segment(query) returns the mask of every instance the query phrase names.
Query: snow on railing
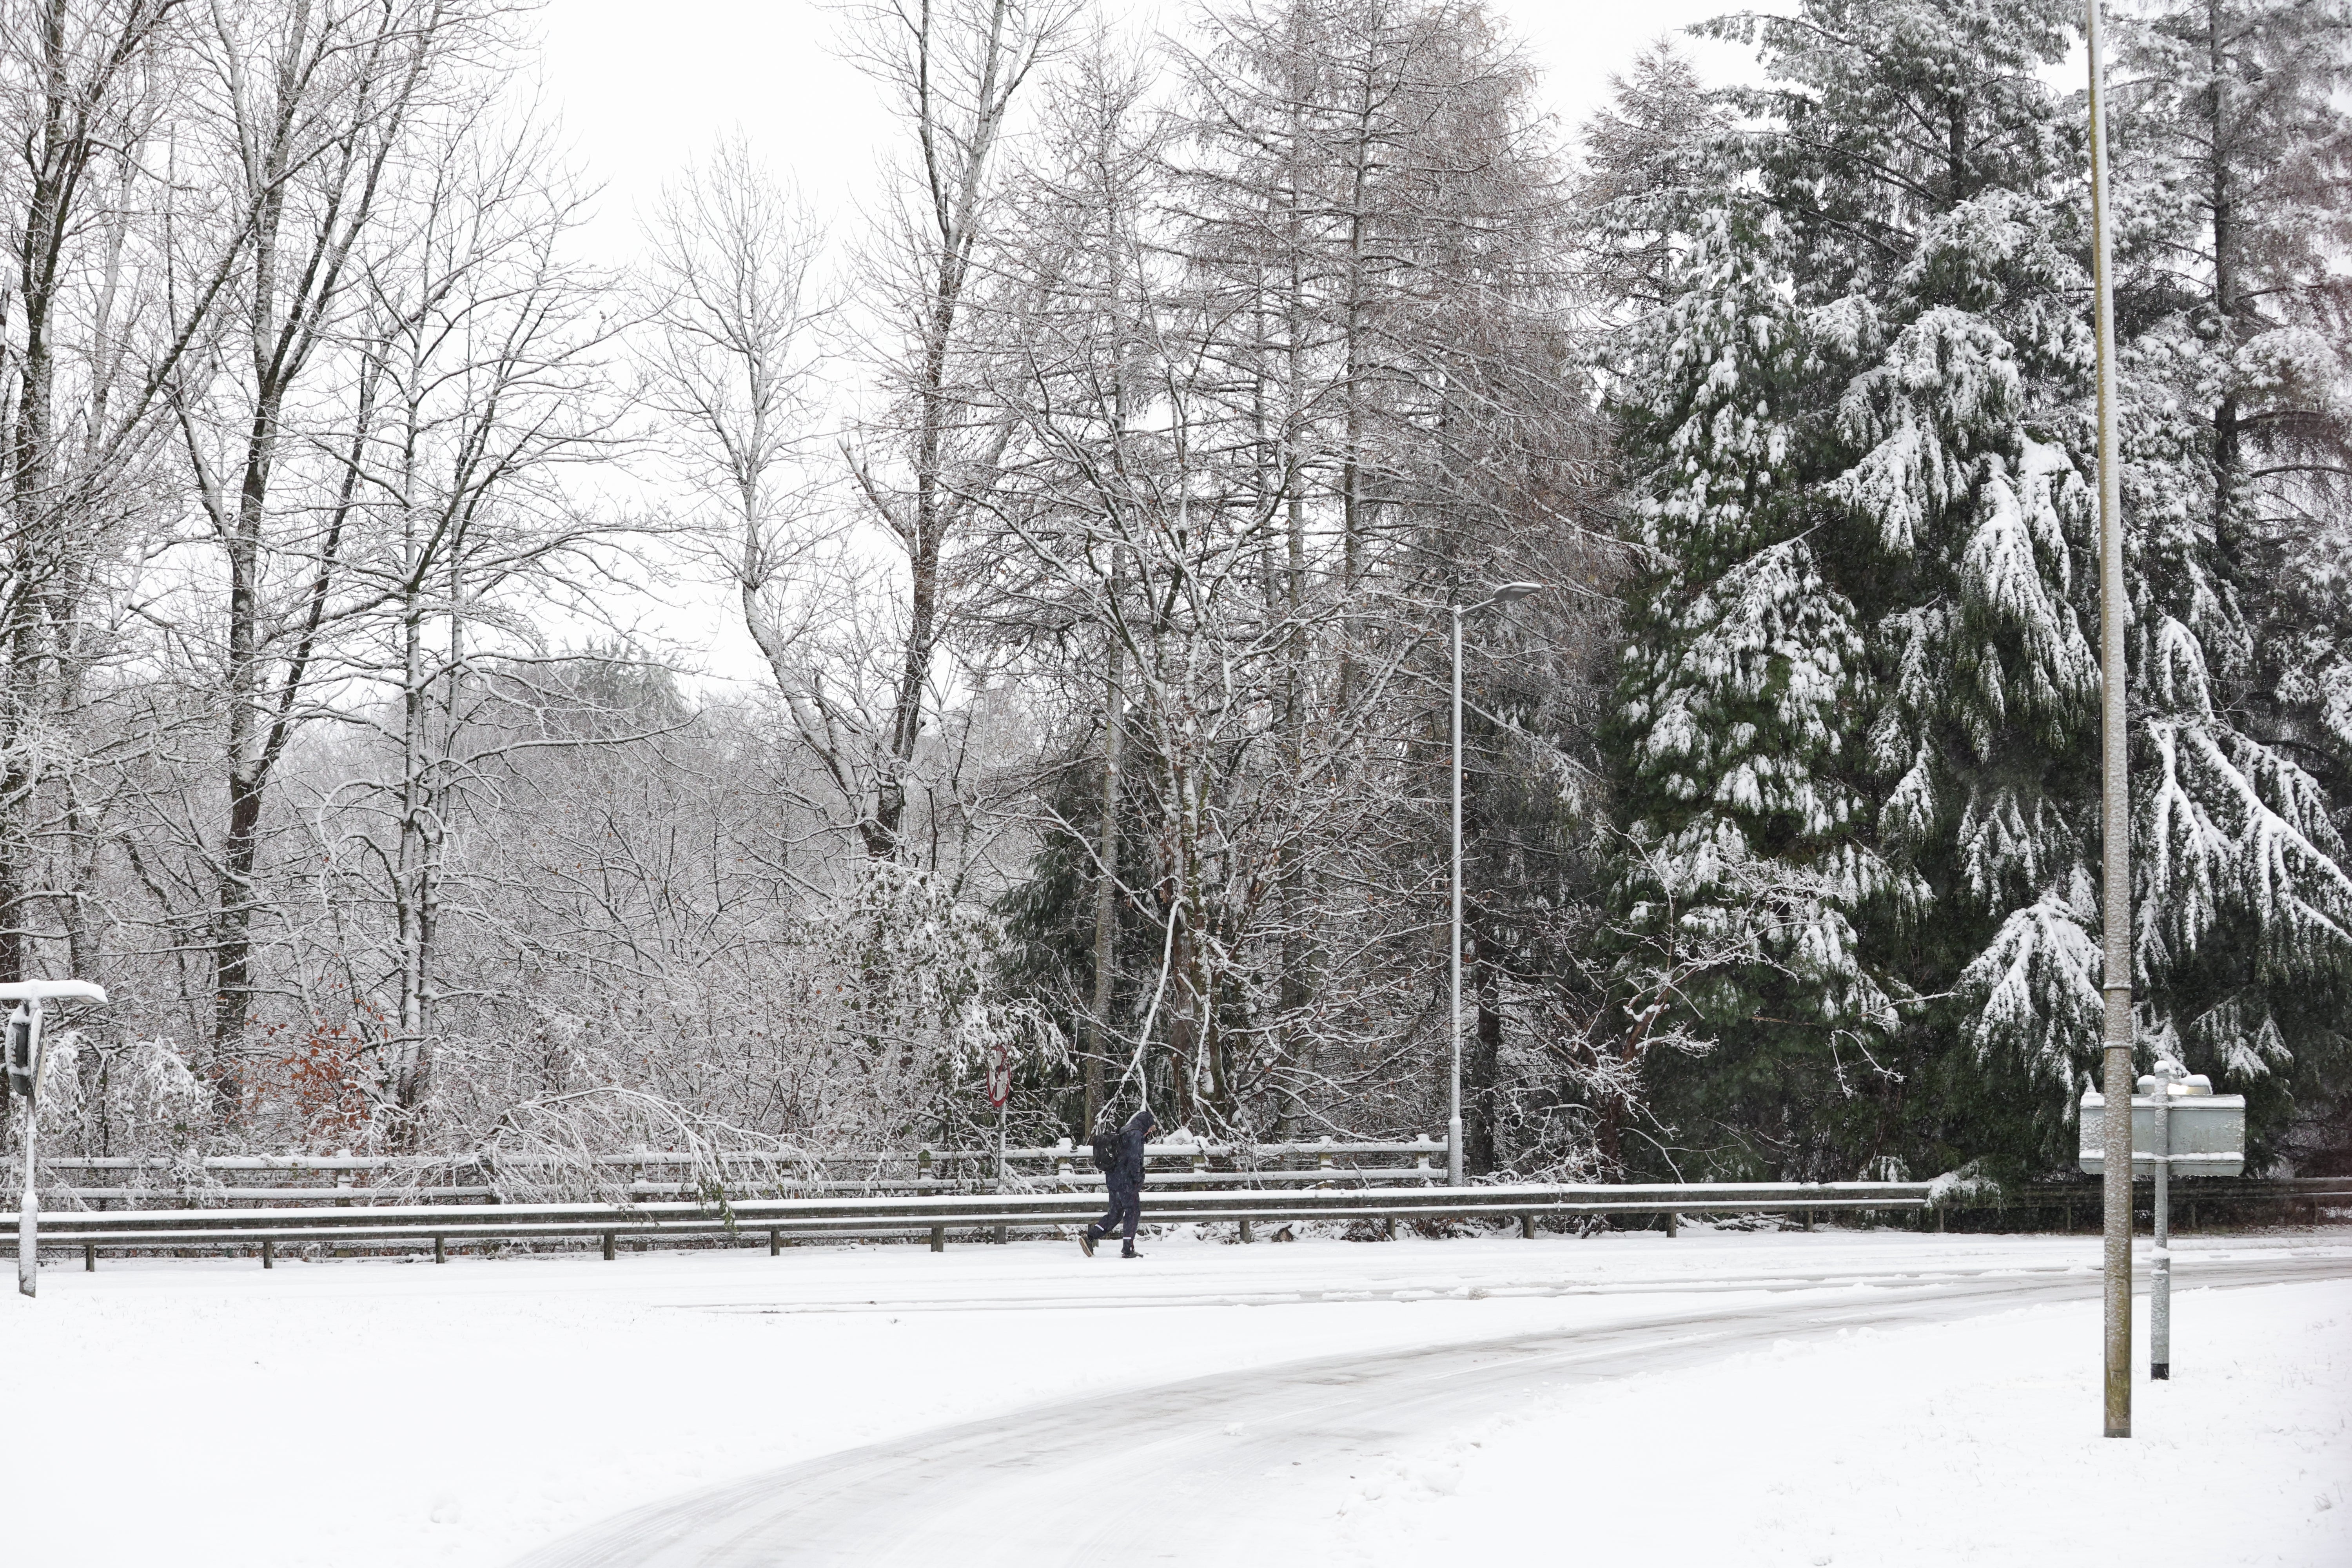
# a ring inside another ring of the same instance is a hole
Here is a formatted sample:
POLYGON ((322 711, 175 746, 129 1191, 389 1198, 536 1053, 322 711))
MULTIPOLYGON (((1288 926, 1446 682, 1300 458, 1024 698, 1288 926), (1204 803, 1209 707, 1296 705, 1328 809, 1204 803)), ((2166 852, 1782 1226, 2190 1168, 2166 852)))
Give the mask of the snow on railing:
MULTIPOLYGON (((657 1178, 718 1167, 752 1194, 829 1195, 967 1189, 994 1184, 996 1151, 920 1148, 908 1150, 684 1152, 672 1150, 619 1150, 571 1160, 528 1153, 216 1155, 196 1160, 154 1156, 56 1156, 43 1160, 43 1194, 67 1203, 148 1206, 191 1202, 361 1205, 387 1202, 496 1202, 506 1196, 493 1177, 581 1164, 627 1175, 611 1192, 647 1199, 698 1195, 700 1183, 657 1178), (294 1184, 261 1184, 252 1179, 274 1174, 298 1179, 294 1184), (150 1174, 167 1174, 178 1180, 143 1184, 150 1174), (299 1183, 302 1176, 334 1178, 331 1182, 299 1183), (867 1174, 843 1178, 844 1168, 867 1174)), ((1242 1144, 1181 1141, 1149 1144, 1144 1152, 1160 1185, 1286 1185, 1334 1181, 1427 1183, 1443 1177, 1444 1143, 1423 1135, 1406 1141, 1318 1141, 1242 1144)), ((1005 1151, 1011 1184, 1024 1189, 1098 1186, 1090 1149, 1065 1143, 1005 1151)))
MULTIPOLYGON (((591 1156, 595 1163, 612 1166, 689 1165, 704 1158, 730 1163, 799 1163, 866 1164, 894 1162, 912 1163, 927 1152, 937 1162, 994 1160, 995 1150, 917 1149, 913 1150, 776 1151, 720 1152, 709 1154, 658 1150, 616 1151, 591 1156)), ((1183 1142, 1147 1144, 1146 1156, 1157 1160, 1228 1160, 1313 1156, 1326 1158, 1443 1154, 1445 1142, 1423 1135, 1408 1141, 1338 1142, 1329 1140, 1246 1144, 1183 1142)), ((206 1171, 289 1171, 357 1172, 474 1166, 491 1163, 493 1156, 461 1152, 444 1155, 257 1154, 206 1156, 200 1162, 206 1171)), ((58 1169, 119 1170, 166 1170, 182 1163, 170 1156, 76 1156, 46 1157, 44 1164, 58 1169)), ((1065 1144, 1006 1150, 1006 1159, 1025 1162, 1092 1161, 1087 1146, 1065 1144)), ((494 1161, 500 1165, 554 1163, 551 1156, 500 1154, 494 1161)))

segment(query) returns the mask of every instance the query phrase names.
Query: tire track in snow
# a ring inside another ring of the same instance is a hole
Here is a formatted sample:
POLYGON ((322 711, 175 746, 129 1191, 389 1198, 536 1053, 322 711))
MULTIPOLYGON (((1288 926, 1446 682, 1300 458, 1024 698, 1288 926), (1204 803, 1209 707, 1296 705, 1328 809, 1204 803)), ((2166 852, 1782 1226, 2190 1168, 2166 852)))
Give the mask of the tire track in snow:
MULTIPOLYGON (((2093 1271, 1892 1279, 1874 1269, 1845 1279, 1811 1270, 1789 1298, 1739 1307, 1655 1313, 1599 1326, 1309 1361, 1055 1403, 837 1452, 623 1514, 530 1555, 519 1568, 923 1568, 1045 1565, 1116 1559, 1146 1563, 1248 1560, 1246 1529, 1312 1468, 1370 1458, 1526 1398, 1594 1382, 1675 1370, 1783 1340, 1921 1324, 2097 1295, 2100 1280, 2093 1271), (1148 1498, 1153 1520, 1183 1521, 1177 1539, 1139 1539, 1133 1503, 1148 1498)), ((2183 1289, 2352 1279, 2352 1258, 2176 1255, 2176 1286, 2183 1289)))

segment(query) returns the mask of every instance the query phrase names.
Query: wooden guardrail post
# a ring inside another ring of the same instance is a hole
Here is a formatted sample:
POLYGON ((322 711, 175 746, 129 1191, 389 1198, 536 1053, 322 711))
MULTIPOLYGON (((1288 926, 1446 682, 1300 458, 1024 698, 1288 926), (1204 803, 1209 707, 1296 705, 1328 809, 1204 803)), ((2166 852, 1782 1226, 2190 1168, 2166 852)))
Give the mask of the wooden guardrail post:
POLYGON ((96 1249, 94 1244, 85 1244, 83 1248, 86 1272, 96 1272, 96 1249))
POLYGON ((1678 1237, 1679 1225, 1679 1212, 1669 1210, 1665 1215, 1665 1234, 1669 1239, 1678 1237))
MULTIPOLYGON (((929 1194, 932 1189, 932 1177, 934 1156, 932 1149, 925 1144, 918 1152, 916 1192, 919 1194, 929 1194)), ((929 1233, 929 1249, 936 1254, 944 1252, 945 1226, 933 1226, 929 1233)))
POLYGON ((265 1269, 274 1268, 274 1239, 265 1237, 262 1243, 261 1254, 262 1265, 265 1269))
POLYGON ((1521 1236, 1523 1239, 1534 1239, 1536 1233, 1536 1219, 1532 1212, 1519 1215, 1521 1236))
POLYGON ((779 1256, 781 1249, 781 1231, 772 1228, 768 1233, 769 1252, 772 1257, 779 1256))
POLYGON ((615 1234, 608 1231, 602 1234, 602 1258, 606 1261, 615 1260, 615 1234))
POLYGON ((446 1258, 445 1238, 436 1235, 433 1239, 434 1254, 434 1262, 437 1265, 446 1264, 446 1258))

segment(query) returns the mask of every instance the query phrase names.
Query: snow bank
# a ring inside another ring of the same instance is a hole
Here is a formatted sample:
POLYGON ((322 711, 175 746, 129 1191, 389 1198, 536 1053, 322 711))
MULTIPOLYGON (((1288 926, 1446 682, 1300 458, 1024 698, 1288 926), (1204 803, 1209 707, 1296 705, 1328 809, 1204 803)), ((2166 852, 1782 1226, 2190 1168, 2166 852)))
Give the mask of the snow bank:
POLYGON ((2136 1384, 2134 1439, 2112 1442, 2099 1436, 2098 1307, 2089 1302, 2023 1310, 1991 1319, 1795 1342, 1705 1368, 1580 1389, 1572 1401, 1536 1394, 1524 1408, 1366 1463, 1304 1505, 1277 1542, 1286 1559, 1313 1564, 1407 1561, 1423 1547, 1449 1561, 1639 1563, 1656 1568, 1780 1568, 1783 1565, 1927 1568, 2103 1562, 2145 1568, 2344 1568, 2352 1563, 2352 1281, 2177 1293, 2173 1382, 2136 1384))
MULTIPOLYGON (((40 1300, 0 1305, 11 1416, 30 1414, 33 1443, 8 1455, 23 1509, 5 1560, 102 1568, 488 1568, 625 1509, 840 1448, 1035 1404, 1303 1359, 1621 1323, 1664 1312, 1874 1296, 1866 1282, 2089 1273, 2096 1238, 1707 1234, 1690 1225, 1682 1235, 1241 1247, 1162 1239, 1141 1263, 1082 1259, 1072 1246, 840 1247, 494 1261, 140 1262, 46 1270, 40 1300)), ((2088 1560, 2091 1496, 2196 1494, 2203 1511, 2186 1528, 2146 1522, 2132 1563, 2352 1563, 2346 1419, 2352 1286, 2179 1292, 2174 1384, 2143 1393, 2141 1441, 2096 1440, 2095 1310, 2085 1305, 1817 1344, 1690 1373, 1649 1374, 1554 1409, 1540 1403, 1379 1464, 1310 1464, 1259 1533, 1310 1562, 1398 1561, 1391 1541, 1486 1550, 1590 1542, 1589 1562, 1937 1563, 2088 1560)))

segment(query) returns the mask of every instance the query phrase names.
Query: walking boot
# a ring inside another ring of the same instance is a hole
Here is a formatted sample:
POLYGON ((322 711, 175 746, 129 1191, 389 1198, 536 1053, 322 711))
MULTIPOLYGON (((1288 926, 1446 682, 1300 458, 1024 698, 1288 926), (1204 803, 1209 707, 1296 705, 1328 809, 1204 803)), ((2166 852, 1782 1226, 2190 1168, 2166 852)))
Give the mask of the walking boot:
POLYGON ((1120 1258, 1128 1259, 1139 1258, 1142 1256, 1130 1241, 1123 1244, 1120 1258))
POLYGON ((1089 1226, 1080 1233, 1079 1243, 1085 1255, 1090 1258, 1094 1256, 1097 1238, 1093 1227, 1089 1226))

